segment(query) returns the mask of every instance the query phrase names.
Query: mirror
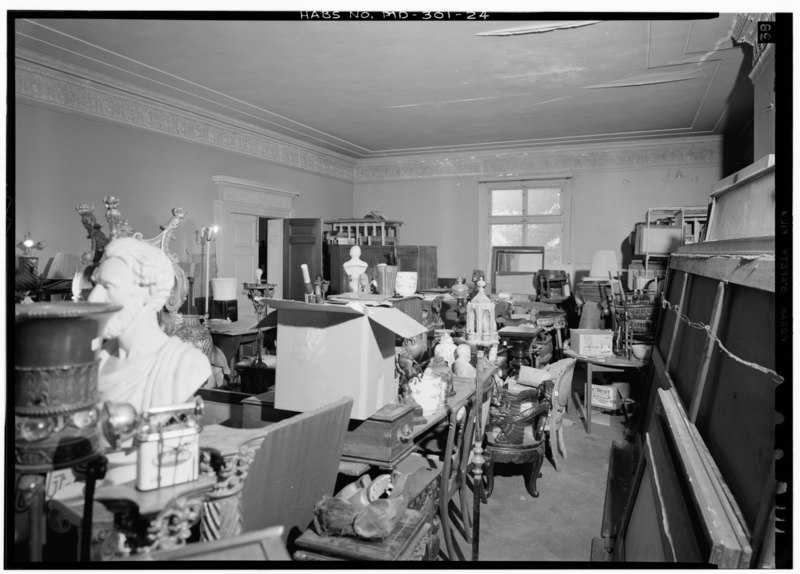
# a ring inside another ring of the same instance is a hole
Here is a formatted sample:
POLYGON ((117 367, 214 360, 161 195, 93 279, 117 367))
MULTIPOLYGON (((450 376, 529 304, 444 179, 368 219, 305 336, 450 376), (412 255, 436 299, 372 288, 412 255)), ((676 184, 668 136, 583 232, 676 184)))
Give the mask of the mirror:
POLYGON ((534 279, 536 272, 544 268, 544 246, 502 246, 492 248, 492 269, 491 288, 492 293, 503 292, 529 294, 534 293, 534 279))

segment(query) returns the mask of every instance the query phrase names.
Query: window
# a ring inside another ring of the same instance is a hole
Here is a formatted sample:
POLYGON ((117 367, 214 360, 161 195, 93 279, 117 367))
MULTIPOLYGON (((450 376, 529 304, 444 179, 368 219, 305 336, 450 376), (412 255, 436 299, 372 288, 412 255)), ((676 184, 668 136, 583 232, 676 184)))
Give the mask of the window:
POLYGON ((567 243, 569 235, 569 213, 568 180, 529 180, 513 182, 500 182, 489 184, 489 220, 490 248, 501 246, 543 246, 545 250, 545 267, 569 263, 567 243))

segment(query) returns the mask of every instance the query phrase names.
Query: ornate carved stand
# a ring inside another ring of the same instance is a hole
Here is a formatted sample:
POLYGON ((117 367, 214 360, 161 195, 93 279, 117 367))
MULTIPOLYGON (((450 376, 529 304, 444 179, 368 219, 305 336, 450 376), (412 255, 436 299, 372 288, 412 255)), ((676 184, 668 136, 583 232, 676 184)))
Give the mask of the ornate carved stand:
POLYGON ((217 450, 205 448, 201 450, 201 472, 206 475, 214 475, 217 481, 205 500, 200 527, 200 541, 209 541, 236 536, 242 533, 244 527, 241 509, 241 493, 248 470, 260 445, 260 441, 252 440, 243 444, 235 454, 223 457, 217 450))
POLYGON ((536 445, 523 448, 511 446, 487 445, 486 450, 487 459, 485 465, 485 497, 490 497, 493 491, 494 479, 493 473, 495 463, 506 463, 525 464, 524 476, 526 489, 531 496, 535 497, 539 496, 536 484, 537 479, 541 477, 541 469, 545 456, 545 441, 541 440, 536 445))

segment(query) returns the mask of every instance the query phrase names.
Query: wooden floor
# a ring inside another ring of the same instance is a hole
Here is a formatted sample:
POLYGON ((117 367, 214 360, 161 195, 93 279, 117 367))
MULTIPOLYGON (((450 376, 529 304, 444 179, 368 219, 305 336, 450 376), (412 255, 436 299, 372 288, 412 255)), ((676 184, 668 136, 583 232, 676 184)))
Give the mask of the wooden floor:
MULTIPOLYGON (((569 457, 558 472, 549 461, 545 461, 538 484, 539 498, 533 498, 526 492, 519 468, 514 465, 496 465, 495 470, 495 484, 493 494, 481 508, 479 551, 479 560, 483 562, 567 562, 584 567, 589 566, 592 538, 600 537, 607 477, 612 441, 623 439, 624 419, 622 415, 610 416, 594 409, 592 417, 592 434, 587 436, 583 421, 570 403, 570 411, 566 417, 575 423, 565 428, 565 440, 569 457)), ((582 389, 585 379, 585 370, 576 368, 572 388, 582 389)), ((462 554, 469 560, 472 555, 472 548, 461 539, 462 554)))

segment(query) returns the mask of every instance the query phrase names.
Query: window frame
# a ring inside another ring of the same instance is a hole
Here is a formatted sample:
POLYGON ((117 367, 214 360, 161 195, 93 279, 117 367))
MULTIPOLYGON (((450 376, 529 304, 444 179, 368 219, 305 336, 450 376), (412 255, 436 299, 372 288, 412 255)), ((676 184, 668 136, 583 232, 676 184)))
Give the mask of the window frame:
POLYGON ((489 260, 492 246, 492 225, 523 225, 522 237, 524 246, 525 224, 546 224, 561 223, 562 231, 559 267, 571 265, 571 177, 553 177, 551 178, 526 178, 510 180, 487 181, 482 184, 484 200, 481 211, 481 220, 485 228, 485 248, 481 250, 489 260), (535 190, 539 188, 561 188, 561 213, 557 215, 533 215, 527 214, 529 190, 535 190), (492 215, 492 191, 506 189, 523 189, 523 213, 519 215, 492 215))

